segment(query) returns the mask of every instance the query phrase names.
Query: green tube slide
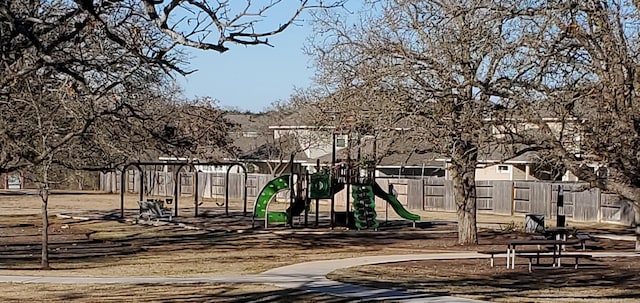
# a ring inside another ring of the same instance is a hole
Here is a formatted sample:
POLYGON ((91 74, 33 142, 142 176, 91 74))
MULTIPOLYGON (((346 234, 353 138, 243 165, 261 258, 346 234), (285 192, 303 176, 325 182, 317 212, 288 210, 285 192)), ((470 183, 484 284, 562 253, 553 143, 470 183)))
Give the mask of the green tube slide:
POLYGON ((390 204, 395 212, 401 217, 408 220, 415 221, 420 221, 420 216, 412 213, 405 209, 399 200, 392 194, 385 191, 375 182, 373 182, 373 191, 375 195, 383 199, 390 204))
POLYGON ((261 191, 256 200, 254 208, 254 216, 257 218, 265 218, 265 214, 268 218, 268 222, 287 222, 287 216, 286 212, 270 212, 266 214, 266 210, 268 205, 276 194, 280 191, 284 190, 289 189, 289 175, 283 175, 272 180, 268 182, 265 186, 261 191))

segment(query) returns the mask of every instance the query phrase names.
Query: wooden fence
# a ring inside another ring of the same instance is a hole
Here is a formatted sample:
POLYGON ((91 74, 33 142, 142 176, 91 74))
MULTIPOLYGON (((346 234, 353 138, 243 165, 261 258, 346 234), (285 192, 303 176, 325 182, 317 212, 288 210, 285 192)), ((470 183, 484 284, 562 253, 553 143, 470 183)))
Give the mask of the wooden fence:
MULTIPOLYGON (((476 181, 477 209, 479 213, 514 215, 536 214, 543 215, 549 220, 556 217, 558 190, 562 188, 564 205, 563 212, 567 219, 585 222, 602 222, 629 225, 634 221, 633 208, 629 202, 620 199, 616 195, 602 192, 598 189, 582 190, 584 184, 534 181, 476 181)), ((451 212, 456 212, 452 180, 434 177, 422 179, 377 179, 378 184, 386 190, 391 183, 397 192, 399 200, 403 202, 408 209, 416 209, 451 212)), ((173 196, 174 188, 173 173, 145 171, 144 190, 146 195, 161 196, 173 196)), ((202 198, 225 199, 225 173, 199 173, 198 192, 202 198)), ((273 177, 270 175, 258 174, 248 174, 246 185, 247 197, 254 200, 261 190, 273 177)), ((244 187, 244 174, 231 173, 229 177, 229 198, 238 200, 243 198, 244 187)), ((101 191, 120 192, 120 173, 101 174, 101 191)), ((185 196, 194 195, 194 172, 182 172, 180 176, 180 195, 185 196)), ((126 171, 126 191, 131 193, 138 192, 140 185, 140 173, 136 170, 126 171)), ((336 204, 344 206, 346 199, 346 189, 335 196, 336 204)), ((286 200, 289 195, 286 191, 278 194, 278 199, 286 200)))
MULTIPOLYGON (((630 202, 622 200, 616 195, 603 192, 599 189, 583 190, 584 184, 534 181, 477 181, 477 212, 484 213, 514 215, 523 214, 538 214, 543 215, 547 218, 555 218, 557 214, 557 204, 558 190, 562 187, 563 199, 563 211, 566 218, 574 221, 615 223, 629 225, 633 222, 635 216, 630 202)), ((455 202, 453 198, 453 186, 451 181, 439 178, 423 180, 425 201, 424 210, 449 211, 455 211, 455 202)))

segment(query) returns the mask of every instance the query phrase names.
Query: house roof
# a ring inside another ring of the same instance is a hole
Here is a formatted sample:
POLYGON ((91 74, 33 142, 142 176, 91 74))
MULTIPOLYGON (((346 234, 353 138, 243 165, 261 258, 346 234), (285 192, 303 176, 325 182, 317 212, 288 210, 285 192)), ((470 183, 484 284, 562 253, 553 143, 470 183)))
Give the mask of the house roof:
MULTIPOLYGON (((289 159, 286 145, 293 142, 275 142, 273 131, 277 129, 306 129, 318 127, 307 123, 304 118, 307 112, 286 110, 281 112, 276 111, 258 114, 251 114, 229 113, 227 118, 238 125, 233 135, 234 139, 234 145, 239 151, 235 156, 240 159, 265 160, 289 159)), ((381 138, 377 140, 377 156, 382 158, 378 160, 378 166, 392 167, 397 166, 412 167, 443 167, 449 157, 442 154, 417 152, 412 145, 417 144, 397 136, 402 132, 389 133, 388 138, 381 138)), ((514 157, 508 156, 513 154, 512 147, 498 146, 483 147, 479 154, 480 163, 533 163, 537 158, 535 152, 530 152, 514 157)), ((305 152, 300 151, 295 153, 295 161, 314 162, 317 160, 308 158, 305 152)), ((371 141, 360 146, 362 154, 372 153, 371 141)), ((338 149, 335 158, 340 159, 347 159, 347 149, 338 149)), ((321 163, 330 163, 332 158, 331 153, 320 157, 321 163)), ((399 121, 393 128, 400 128, 411 124, 406 121, 399 121)), ((357 150, 355 147, 352 151, 352 158, 357 158, 357 150)), ((327 126, 325 131, 330 132, 334 131, 333 127, 327 126)))
MULTIPOLYGON (((295 138, 284 136, 276 142, 271 141, 263 144, 253 149, 245 151, 238 156, 239 159, 248 160, 258 160, 262 161, 275 160, 290 160, 290 152, 288 147, 294 145, 299 145, 295 138)), ((294 156, 294 160, 303 162, 311 160, 307 156, 305 152, 296 150, 294 156)))
POLYGON ((230 113, 224 116, 236 125, 230 134, 232 138, 236 153, 233 157, 238 157, 250 151, 258 148, 273 140, 273 136, 272 131, 268 129, 271 118, 267 113, 260 114, 246 113, 230 113))

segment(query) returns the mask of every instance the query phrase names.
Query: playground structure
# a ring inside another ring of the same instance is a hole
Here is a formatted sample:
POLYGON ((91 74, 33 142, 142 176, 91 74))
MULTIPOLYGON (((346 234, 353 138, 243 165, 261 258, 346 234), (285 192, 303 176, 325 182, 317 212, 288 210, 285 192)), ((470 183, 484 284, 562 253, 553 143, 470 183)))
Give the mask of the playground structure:
POLYGON ((370 161, 348 159, 336 165, 335 154, 335 141, 331 167, 321 167, 318 160, 316 167, 316 172, 312 174, 301 171, 300 166, 296 169, 291 158, 290 174, 277 177, 270 181, 263 187, 254 204, 254 213, 251 225, 255 226, 255 219, 264 220, 265 229, 269 223, 285 222, 288 226, 293 227, 293 217, 298 216, 305 212, 305 227, 308 223, 308 214, 312 200, 315 200, 316 227, 318 225, 319 199, 331 199, 330 213, 331 228, 341 225, 358 229, 370 229, 377 230, 379 226, 376 210, 376 197, 383 199, 402 218, 413 222, 415 228, 415 222, 420 220, 420 216, 409 212, 391 191, 387 192, 375 181, 375 164, 370 161), (269 206, 280 191, 289 190, 290 194, 289 207, 284 211, 268 211, 269 206), (344 213, 335 210, 335 194, 346 189, 347 191, 344 213), (352 197, 353 202, 349 203, 352 197))
MULTIPOLYGON (((291 155, 289 174, 276 177, 263 186, 253 205, 252 226, 255 227, 255 219, 264 220, 265 229, 271 223, 284 223, 293 228, 293 218, 304 214, 304 225, 308 226, 308 217, 312 201, 315 200, 315 225, 319 227, 319 207, 321 199, 330 199, 330 227, 343 226, 350 228, 377 230, 379 226, 376 210, 376 197, 381 198, 402 218, 413 222, 414 227, 420 216, 407 211, 391 190, 385 191, 375 180, 375 163, 360 156, 360 149, 356 159, 346 158, 336 162, 335 139, 334 135, 331 166, 321 166, 318 159, 315 172, 311 174, 299 164, 294 163, 293 155, 291 155), (283 211, 270 211, 269 206, 278 193, 289 189, 289 207, 283 211), (346 189, 345 211, 336 211, 335 195, 346 189)), ((247 170, 243 164, 236 162, 203 162, 183 160, 175 161, 145 162, 132 162, 123 166, 120 182, 122 188, 120 192, 120 217, 124 219, 125 172, 132 166, 140 172, 139 185, 139 202, 155 203, 172 217, 179 217, 179 199, 181 195, 181 170, 187 166, 194 174, 193 191, 195 216, 199 216, 199 175, 198 166, 203 165, 227 167, 225 178, 225 204, 215 203, 219 206, 225 206, 225 214, 229 217, 229 174, 232 167, 237 166, 243 169, 244 181, 243 199, 244 203, 243 215, 247 216, 247 170), (148 166, 161 166, 170 167, 173 174, 173 197, 162 199, 145 199, 145 195, 152 192, 145 190, 145 177, 154 185, 157 171, 148 176, 142 168, 148 166), (164 206, 173 207, 173 211, 164 206)))

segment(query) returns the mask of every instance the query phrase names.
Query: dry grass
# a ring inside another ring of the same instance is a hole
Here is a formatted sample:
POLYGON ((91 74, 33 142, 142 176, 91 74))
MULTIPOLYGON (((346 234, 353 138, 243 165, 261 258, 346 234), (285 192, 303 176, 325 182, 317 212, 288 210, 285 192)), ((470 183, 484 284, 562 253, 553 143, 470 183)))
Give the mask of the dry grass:
MULTIPOLYGON (((200 230, 192 230, 169 226, 151 226, 111 221, 78 221, 64 220, 63 223, 68 226, 66 239, 74 239, 73 232, 78 231, 84 236, 88 230, 92 240, 126 244, 137 249, 137 253, 102 257, 100 251, 96 252, 94 257, 66 259, 62 255, 60 259, 52 258, 53 271, 42 271, 35 269, 38 263, 36 259, 18 260, 11 260, 10 264, 0 261, 0 274, 53 275, 72 276, 158 276, 173 277, 196 276, 213 276, 258 273, 274 267, 317 259, 351 257, 366 253, 372 254, 379 253, 379 249, 371 249, 355 246, 340 247, 315 245, 297 237, 291 238, 286 235, 262 234, 244 234, 229 232, 212 232, 200 230), (302 253, 308 243, 310 248, 306 253, 302 253)), ((38 233, 33 232, 22 237, 33 243, 37 243, 38 233)), ((53 218, 54 227, 62 224, 53 218)), ((14 235, 9 241, 18 241, 14 235)), ((57 237, 52 237, 54 244, 57 237)), ((80 243, 78 249, 84 244, 80 243)), ((23 230, 27 227, 19 227, 23 230)))
POLYGON ((640 258, 606 258, 586 261, 576 270, 569 266, 558 269, 550 267, 539 267, 530 274, 527 270, 527 263, 521 263, 513 270, 509 270, 502 266, 491 268, 486 260, 449 260, 407 262, 379 265, 362 266, 338 270, 330 274, 330 278, 349 283, 361 284, 374 287, 410 289, 416 291, 434 294, 449 295, 496 302, 583 302, 587 303, 606 302, 639 302, 640 292, 636 287, 640 279, 636 274, 640 269, 640 258))
MULTIPOLYGON (((277 224, 268 232, 259 229, 251 231, 251 218, 241 216, 242 204, 233 200, 230 206, 232 216, 224 216, 224 207, 215 206, 214 200, 205 201, 201 209, 202 217, 194 218, 187 197, 181 200, 180 216, 170 225, 144 225, 118 219, 120 203, 119 195, 52 195, 49 206, 52 214, 63 213, 92 220, 67 219, 52 217, 51 238, 55 252, 52 256, 53 271, 38 271, 38 254, 40 201, 34 196, 0 196, 0 275, 91 276, 146 276, 179 277, 216 276, 258 273, 271 268, 308 261, 375 255, 404 254, 446 251, 503 249, 505 240, 515 235, 496 232, 482 232, 481 245, 476 247, 461 247, 456 244, 455 224, 447 223, 420 226, 416 231, 406 221, 382 228, 384 232, 346 232, 329 230, 326 225, 319 229, 297 229, 294 234, 277 224), (35 255, 11 258, 5 255, 15 254, 17 249, 35 255), (192 229, 181 227, 178 223, 200 228, 192 229)), ((631 291, 609 285, 593 285, 597 282, 624 276, 624 272, 614 272, 605 278, 598 278, 595 272, 588 282, 589 288, 571 284, 549 289, 540 287, 519 288, 518 283, 540 285, 540 281, 514 280, 506 274, 528 275, 521 272, 487 272, 486 260, 470 261, 459 262, 434 261, 404 265, 384 265, 337 271, 333 277, 356 283, 365 283, 377 286, 405 288, 507 302, 560 302, 553 296, 559 296, 571 302, 636 302, 639 298, 631 291), (457 268, 456 275, 451 275, 451 268, 457 268), (606 289, 607 297, 601 295, 606 289)), ((79 302, 115 301, 246 302, 273 295, 272 301, 287 302, 289 290, 281 290, 266 286, 229 284, 221 285, 92 285, 4 284, 1 302, 47 301, 54 302, 71 300, 79 302)), ((479 214, 479 225, 497 228, 502 224, 524 221, 522 217, 479 214)), ((314 296, 294 291, 290 302, 347 302, 342 299, 323 296, 314 296)), ((455 214, 416 211, 427 221, 454 222, 455 214)), ((633 249, 633 243, 610 241, 597 243, 605 249, 614 250, 633 249)), ((130 195, 125 200, 127 218, 135 217, 138 197, 130 195)), ((571 225, 603 231, 625 232, 623 227, 607 225, 579 225, 571 225)), ((571 277, 574 271, 568 271, 565 276, 554 278, 552 285, 571 277)), ((630 267, 626 272, 636 272, 640 268, 630 267)), ((325 216, 327 205, 322 205, 325 216)))
POLYGON ((0 295, 0 302, 65 302, 69 301, 78 302, 176 302, 278 302, 324 302, 329 303, 350 302, 351 300, 322 294, 312 293, 296 290, 282 289, 266 285, 252 284, 171 284, 144 284, 140 285, 130 284, 30 284, 4 283, 0 295))

